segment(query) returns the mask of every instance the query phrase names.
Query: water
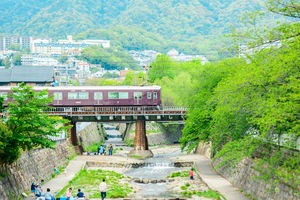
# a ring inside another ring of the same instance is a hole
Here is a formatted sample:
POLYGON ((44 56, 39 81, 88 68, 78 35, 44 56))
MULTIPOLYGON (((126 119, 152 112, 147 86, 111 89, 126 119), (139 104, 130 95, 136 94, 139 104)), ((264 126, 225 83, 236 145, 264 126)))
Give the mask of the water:
MULTIPOLYGON (((140 190, 135 194, 139 198, 155 197, 164 198, 173 198, 178 196, 169 192, 167 186, 167 182, 161 182, 161 180, 167 180, 166 177, 176 170, 177 172, 179 168, 174 166, 174 163, 169 160, 170 157, 182 154, 180 150, 175 151, 166 153, 167 152, 158 153, 154 155, 154 157, 145 160, 144 166, 137 168, 132 168, 124 172, 124 174, 133 178, 134 179, 143 179, 149 181, 150 183, 137 183, 133 181, 132 184, 136 185, 140 190), (155 180, 159 183, 152 183, 150 182, 155 180)), ((111 127, 105 127, 106 132, 109 139, 104 143, 109 144, 113 144, 114 146, 118 146, 124 144, 121 137, 121 133, 115 129, 111 127)))
MULTIPOLYGON (((146 179, 150 181, 153 180, 167 180, 166 177, 175 171, 178 171, 178 168, 174 166, 174 164, 168 158, 171 156, 176 155, 180 153, 180 151, 176 151, 178 152, 160 154, 153 157, 145 160, 145 164, 143 167, 131 169, 125 172, 124 174, 136 179, 146 179)), ((137 194, 138 196, 143 198, 152 197, 157 197, 170 198, 178 196, 169 192, 167 187, 167 183, 163 182, 164 183, 150 183, 146 184, 142 183, 135 183, 141 190, 137 194)))

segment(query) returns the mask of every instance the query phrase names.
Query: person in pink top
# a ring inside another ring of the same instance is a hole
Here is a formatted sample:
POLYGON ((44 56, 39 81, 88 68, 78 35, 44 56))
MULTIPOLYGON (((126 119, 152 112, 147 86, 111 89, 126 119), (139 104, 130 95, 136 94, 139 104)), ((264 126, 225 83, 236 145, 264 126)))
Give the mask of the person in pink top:
POLYGON ((72 188, 69 188, 66 192, 66 199, 69 200, 71 199, 72 195, 72 188))
POLYGON ((194 175, 193 168, 191 168, 189 175, 190 173, 190 179, 193 180, 194 179, 194 175))

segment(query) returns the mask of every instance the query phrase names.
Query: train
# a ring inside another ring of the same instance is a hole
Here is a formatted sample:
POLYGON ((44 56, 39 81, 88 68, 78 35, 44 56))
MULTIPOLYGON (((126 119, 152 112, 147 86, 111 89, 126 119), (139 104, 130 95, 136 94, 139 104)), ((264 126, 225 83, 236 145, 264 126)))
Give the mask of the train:
MULTIPOLYGON (((63 107, 76 107, 93 106, 91 107, 104 106, 110 107, 117 106, 161 106, 161 86, 67 86, 45 87, 41 87, 33 86, 34 91, 48 90, 49 95, 53 96, 53 102, 48 106, 63 107)), ((11 88, 17 86, 0 86, 0 96, 4 97, 4 105, 6 106, 9 100, 8 95, 11 91, 11 88)))

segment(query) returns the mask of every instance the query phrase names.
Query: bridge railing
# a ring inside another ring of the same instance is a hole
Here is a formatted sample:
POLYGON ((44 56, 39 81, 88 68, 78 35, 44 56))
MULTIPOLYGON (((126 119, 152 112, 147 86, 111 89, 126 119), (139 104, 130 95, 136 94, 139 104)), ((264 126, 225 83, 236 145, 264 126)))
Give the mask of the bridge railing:
POLYGON ((130 115, 159 115, 157 114, 164 115, 183 115, 187 112, 185 107, 177 107, 173 106, 163 107, 149 106, 139 107, 129 106, 127 107, 53 107, 49 108, 46 112, 53 115, 63 115, 63 116, 67 115, 71 116, 80 115, 130 115))

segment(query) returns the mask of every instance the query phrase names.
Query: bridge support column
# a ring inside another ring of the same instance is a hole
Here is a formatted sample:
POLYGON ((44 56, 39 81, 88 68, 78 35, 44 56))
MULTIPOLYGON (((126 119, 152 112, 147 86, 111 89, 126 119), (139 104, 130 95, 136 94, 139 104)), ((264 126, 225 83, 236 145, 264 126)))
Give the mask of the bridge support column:
POLYGON ((78 142, 76 132, 76 122, 71 121, 73 122, 71 122, 72 127, 70 131, 70 139, 71 143, 73 146, 77 146, 78 144, 78 142))
POLYGON ((129 156, 137 156, 143 158, 152 157, 153 155, 153 154, 150 149, 149 151, 148 144, 146 133, 146 125, 144 120, 137 120, 136 123, 135 135, 134 142, 134 149, 129 152, 129 156))

